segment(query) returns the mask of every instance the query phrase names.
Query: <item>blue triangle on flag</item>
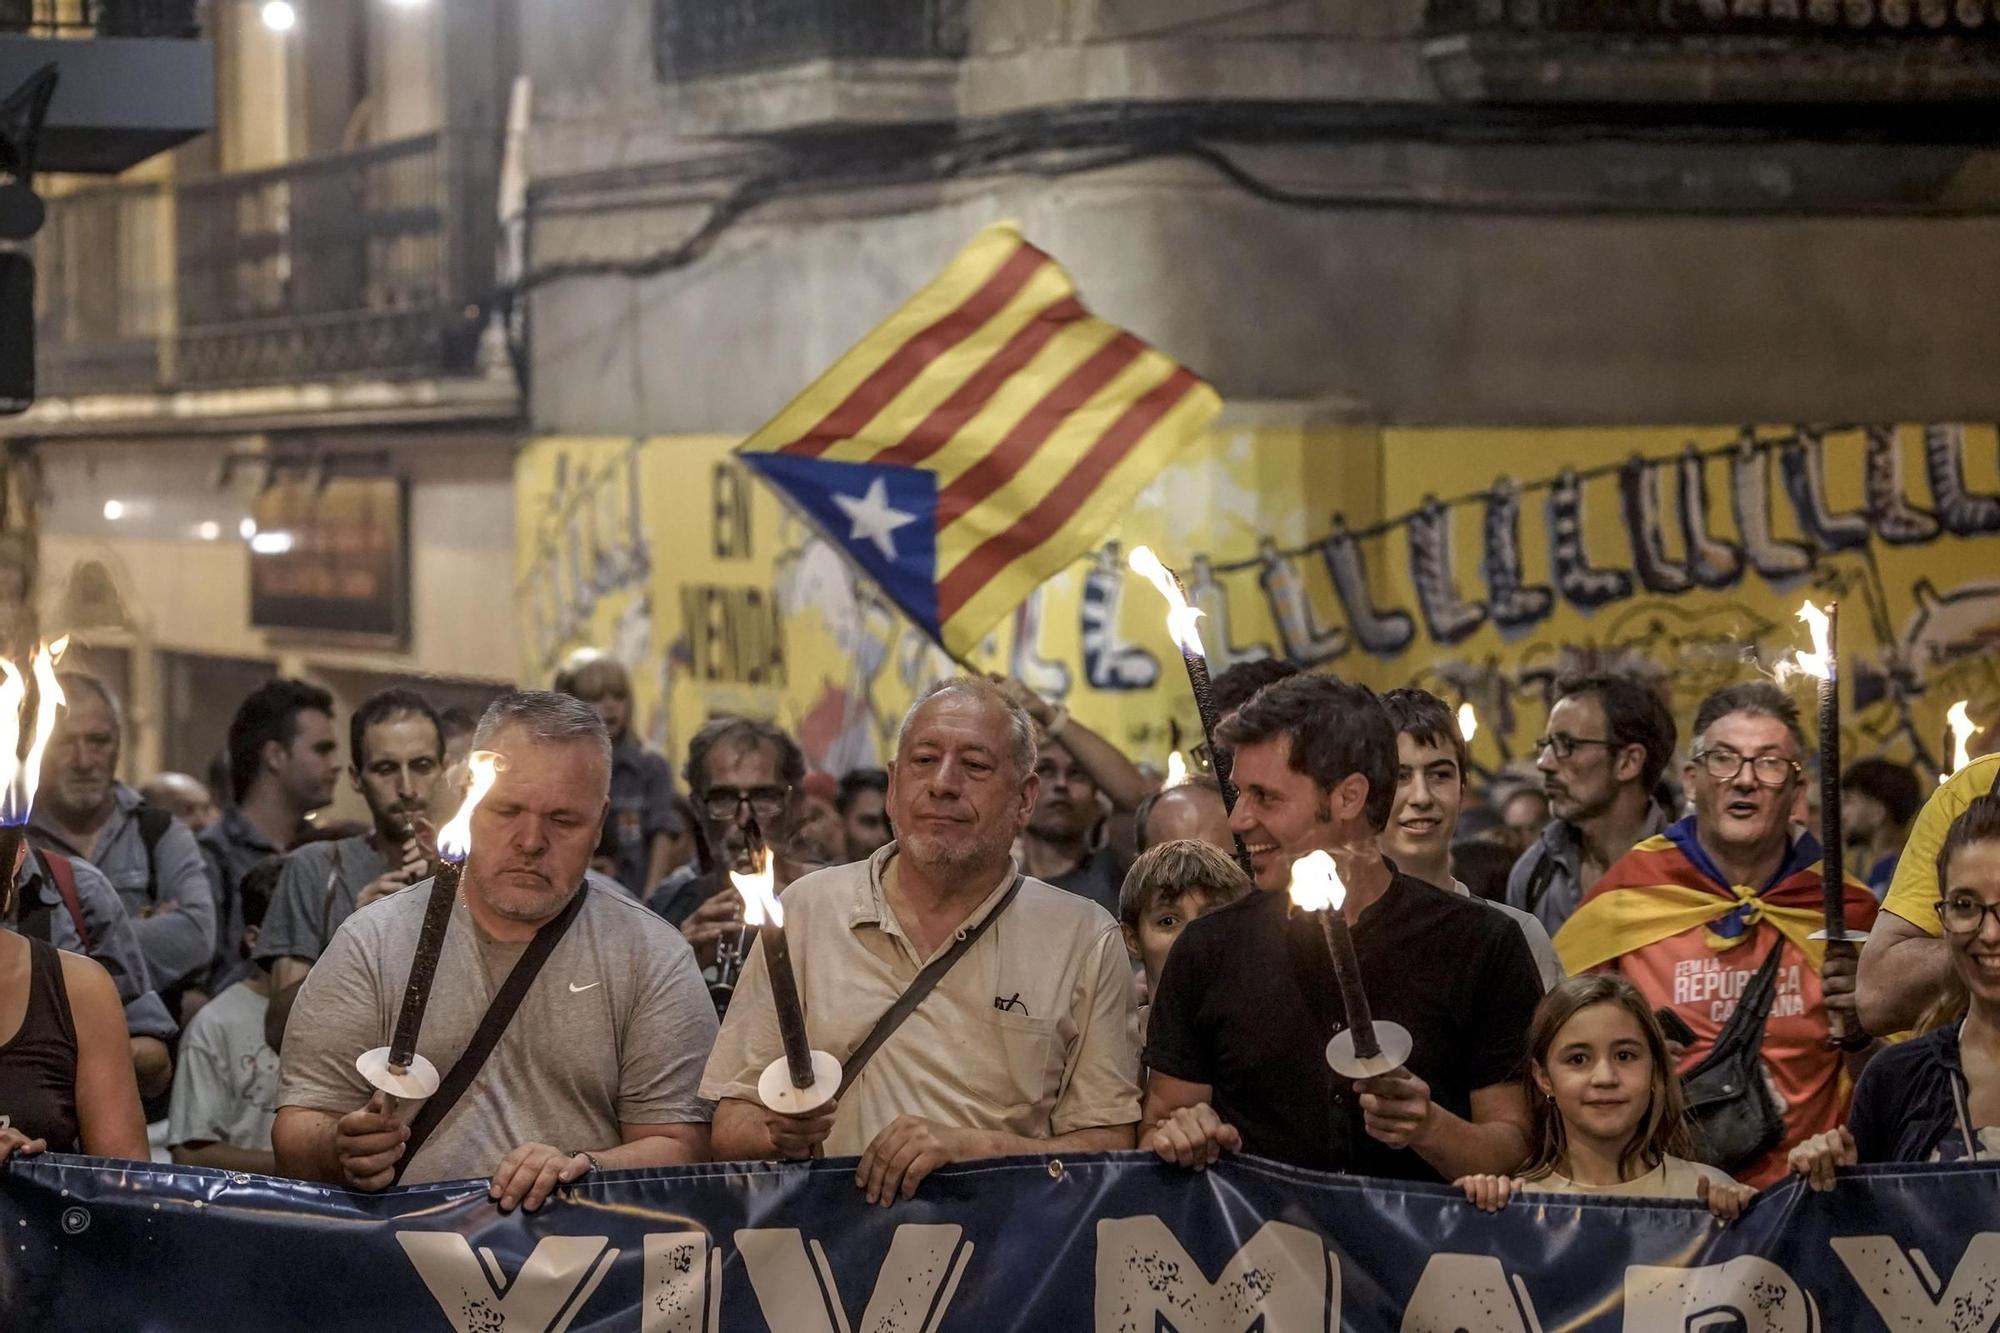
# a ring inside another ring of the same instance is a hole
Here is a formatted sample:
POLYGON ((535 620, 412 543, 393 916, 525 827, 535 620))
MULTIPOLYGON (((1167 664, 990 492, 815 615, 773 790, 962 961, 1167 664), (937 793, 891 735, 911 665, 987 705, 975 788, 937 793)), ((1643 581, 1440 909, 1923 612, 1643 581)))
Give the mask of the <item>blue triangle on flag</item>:
POLYGON ((926 469, 834 461, 769 452, 738 455, 808 517, 826 538, 841 547, 921 629, 938 639, 936 588, 936 476, 926 469))

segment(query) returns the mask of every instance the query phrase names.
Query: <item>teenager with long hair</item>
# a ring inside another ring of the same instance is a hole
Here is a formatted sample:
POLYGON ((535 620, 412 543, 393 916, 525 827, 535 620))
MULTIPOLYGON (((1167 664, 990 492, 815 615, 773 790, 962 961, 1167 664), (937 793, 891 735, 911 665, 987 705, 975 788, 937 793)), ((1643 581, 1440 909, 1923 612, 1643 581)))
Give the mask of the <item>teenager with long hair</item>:
POLYGON ((1636 987, 1617 974, 1593 973, 1563 980, 1543 998, 1531 1022, 1526 1076, 1533 1123, 1531 1155, 1516 1175, 1470 1175, 1456 1181, 1468 1200, 1485 1211, 1497 1211, 1519 1192, 1555 1192, 1701 1199, 1721 1221, 1733 1220, 1755 1192, 1718 1170, 1695 1161, 1684 1096, 1660 1027, 1636 987))
POLYGON ((1864 1069, 1856 1085, 1847 1124, 1808 1139, 1791 1150, 1789 1166, 1816 1190, 1831 1189, 1836 1168, 1860 1163, 2000 1160, 2000 794, 1974 798, 1948 828, 1935 861, 1939 898, 1934 907, 1952 963, 1942 991, 1919 1024, 1922 1035, 1880 1051, 1864 1069))
MULTIPOLYGON (((121 1000, 109 973, 98 963, 0 925, 0 1161, 47 1150, 140 1160, 150 1155, 121 1000)), ((14 860, 0 886, 0 924, 13 921, 22 858, 14 860)))

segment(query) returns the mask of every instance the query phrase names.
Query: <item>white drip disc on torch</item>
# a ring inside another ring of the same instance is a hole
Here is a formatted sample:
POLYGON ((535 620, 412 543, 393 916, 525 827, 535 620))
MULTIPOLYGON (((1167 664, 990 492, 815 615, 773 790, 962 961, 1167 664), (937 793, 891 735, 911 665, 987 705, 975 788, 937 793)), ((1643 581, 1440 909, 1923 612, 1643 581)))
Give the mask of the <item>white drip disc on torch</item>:
POLYGON ((767 1067, 759 1079, 758 1088, 759 1099, 767 1109, 786 1115, 804 1115, 816 1110, 833 1099, 838 1091, 843 1073, 841 1063, 827 1052, 814 1049, 811 1053, 814 1082, 807 1088, 797 1088, 792 1083, 788 1061, 782 1056, 767 1067))
POLYGON ((407 1071, 401 1074, 394 1073, 389 1066, 390 1048, 381 1046, 364 1053, 355 1060, 358 1072, 376 1089, 405 1101, 418 1101, 432 1096, 440 1086, 441 1077, 435 1065, 425 1057, 416 1055, 407 1071))
POLYGON ((1353 1029, 1344 1030, 1333 1037, 1326 1049, 1327 1062, 1337 1073, 1352 1079, 1364 1079, 1388 1073, 1405 1065, 1414 1047, 1413 1039, 1407 1029, 1396 1023, 1376 1019, 1373 1028, 1380 1050, 1379 1054, 1365 1059, 1356 1056, 1353 1029))
POLYGON ((1850 928, 1845 928, 1836 935, 1823 929, 1812 933, 1808 938, 1817 941, 1838 941, 1858 944, 1865 943, 1870 937, 1870 931, 1856 931, 1850 928))

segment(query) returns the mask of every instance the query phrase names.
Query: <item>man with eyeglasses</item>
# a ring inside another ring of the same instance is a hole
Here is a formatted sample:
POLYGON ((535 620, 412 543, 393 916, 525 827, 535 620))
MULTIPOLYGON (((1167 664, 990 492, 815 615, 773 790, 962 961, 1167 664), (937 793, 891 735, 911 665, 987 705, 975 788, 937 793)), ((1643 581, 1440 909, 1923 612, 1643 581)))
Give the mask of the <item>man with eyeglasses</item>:
POLYGON ((1654 794, 1678 743, 1675 722, 1656 690, 1630 677, 1602 674, 1564 678, 1557 684, 1545 734, 1537 742, 1537 761, 1552 818, 1510 873, 1505 902, 1533 914, 1553 936, 1576 909, 1584 893, 1635 845, 1662 832, 1673 817, 1654 794))
MULTIPOLYGON (((1694 749, 1685 770, 1696 812, 1634 848, 1593 887, 1554 942, 1571 973, 1599 969, 1622 973, 1657 1009, 1671 1012, 1693 1035, 1680 1056, 1683 1074, 1707 1056, 1766 961, 1776 950, 1775 995, 1763 1030, 1760 1057, 1767 1084, 1783 1106, 1784 1134, 1777 1145, 1744 1161, 1716 1163, 1757 1188, 1782 1178, 1790 1147, 1841 1122, 1847 1098, 1842 1052, 1829 1044, 1828 1007, 1844 1010, 1854 1031, 1854 996, 1824 991, 1825 945, 1810 936, 1821 927, 1821 846, 1811 832, 1794 833, 1790 818, 1804 780, 1804 743, 1795 702, 1772 684, 1761 682, 1730 686, 1705 699, 1696 714, 1694 749)), ((1865 932, 1875 919, 1876 903, 1864 884, 1848 876, 1844 904, 1847 927, 1865 932)))
MULTIPOLYGON (((682 930, 704 967, 713 962, 718 942, 741 929, 741 902, 728 877, 729 870, 744 863, 753 833, 781 853, 801 812, 806 765, 802 750, 788 734, 767 720, 725 716, 708 722, 690 742, 685 775, 702 836, 697 861, 671 875, 649 901, 652 908, 682 930)), ((777 871, 780 886, 790 881, 781 855, 777 871)))

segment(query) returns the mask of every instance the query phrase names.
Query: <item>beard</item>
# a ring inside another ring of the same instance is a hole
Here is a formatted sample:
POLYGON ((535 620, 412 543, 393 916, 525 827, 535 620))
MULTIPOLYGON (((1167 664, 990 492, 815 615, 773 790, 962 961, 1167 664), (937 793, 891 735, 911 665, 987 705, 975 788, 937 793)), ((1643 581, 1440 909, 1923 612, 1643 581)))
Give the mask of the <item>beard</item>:
POLYGON ((993 831, 976 829, 965 838, 947 838, 926 830, 904 834, 898 838, 898 853, 909 857, 912 864, 929 875, 963 875, 992 868, 1008 859, 1014 841, 1011 832, 1003 827, 993 831))

